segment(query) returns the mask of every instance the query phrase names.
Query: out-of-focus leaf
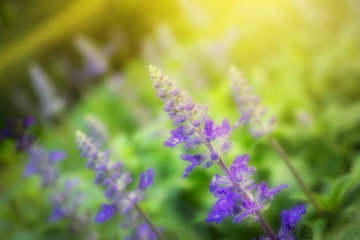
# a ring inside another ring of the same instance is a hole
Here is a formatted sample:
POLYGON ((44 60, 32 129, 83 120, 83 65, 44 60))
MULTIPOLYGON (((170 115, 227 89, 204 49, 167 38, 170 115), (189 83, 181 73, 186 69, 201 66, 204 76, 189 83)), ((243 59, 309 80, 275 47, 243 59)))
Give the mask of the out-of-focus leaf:
POLYGON ((354 164, 352 168, 352 171, 346 175, 342 177, 337 179, 333 184, 333 186, 328 196, 324 196, 323 198, 320 197, 324 205, 323 206, 327 209, 331 211, 338 209, 345 199, 351 190, 359 183, 360 177, 360 158, 358 157, 354 162, 354 164))
POLYGON ((322 219, 320 219, 315 222, 315 223, 311 225, 311 228, 313 232, 313 240, 322 240, 325 238, 323 238, 326 225, 326 221, 322 219))
POLYGON ((355 240, 360 238, 360 227, 358 228, 353 229, 345 234, 341 239, 342 240, 355 240))

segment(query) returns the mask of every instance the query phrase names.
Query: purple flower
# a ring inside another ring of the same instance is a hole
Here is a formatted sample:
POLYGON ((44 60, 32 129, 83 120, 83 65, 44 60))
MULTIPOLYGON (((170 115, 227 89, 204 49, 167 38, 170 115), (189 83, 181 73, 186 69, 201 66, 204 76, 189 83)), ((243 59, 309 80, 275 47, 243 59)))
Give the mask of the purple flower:
POLYGON ((261 183, 256 185, 255 196, 256 201, 261 204, 264 205, 268 203, 272 200, 274 195, 284 188, 285 188, 289 185, 283 184, 282 184, 278 186, 271 189, 268 189, 268 185, 264 182, 261 183))
POLYGON ((210 159, 214 161, 218 159, 219 159, 219 154, 217 152, 213 152, 212 154, 211 152, 210 159))
POLYGON ((16 151, 28 151, 32 144, 33 144, 34 140, 34 138, 32 136, 28 135, 24 135, 22 136, 17 138, 16 142, 16 146, 15 147, 16 151))
POLYGON ((49 158, 49 162, 51 163, 55 163, 65 158, 66 157, 66 153, 62 151, 52 151, 51 153, 50 151, 49 158))
POLYGON ((51 200, 53 204, 53 210, 47 221, 52 222, 66 217, 71 219, 74 225, 78 225, 84 223, 84 216, 77 213, 78 207, 82 203, 83 197, 82 193, 76 189, 79 183, 78 179, 69 179, 65 181, 63 188, 58 188, 58 191, 52 193, 51 200))
MULTIPOLYGON (((155 234, 149 226, 149 225, 145 223, 141 223, 143 224, 138 225, 133 234, 132 235, 134 236, 128 236, 124 239, 127 240, 156 240, 157 238, 155 234)), ((160 228, 159 231, 161 231, 160 228)))
POLYGON ((148 225, 149 224, 143 223, 139 225, 136 231, 135 236, 136 236, 135 239, 140 240, 156 240, 157 238, 155 234, 148 225))
MULTIPOLYGON (((258 118, 264 112, 258 108, 259 97, 251 95, 240 98, 238 104, 245 103, 245 111, 241 118, 231 127, 227 119, 224 119, 221 125, 217 125, 207 114, 208 108, 194 103, 188 93, 177 88, 175 83, 159 69, 150 65, 149 70, 153 85, 157 92, 157 96, 165 103, 164 109, 174 121, 174 125, 179 127, 171 131, 171 136, 163 145, 173 148, 178 144, 184 143, 184 149, 195 148, 202 144, 207 149, 207 153, 201 153, 193 155, 185 154, 181 155, 181 159, 191 162, 184 172, 184 178, 197 166, 201 164, 202 168, 207 168, 217 163, 226 176, 216 174, 212 179, 210 185, 209 190, 218 199, 214 205, 212 211, 207 215, 206 221, 220 223, 226 216, 232 216, 235 223, 239 223, 250 217, 256 222, 262 214, 265 205, 269 204, 275 194, 287 185, 283 184, 275 188, 269 189, 266 183, 254 184, 254 180, 250 179, 251 176, 256 170, 253 166, 248 167, 249 158, 248 154, 236 156, 232 164, 229 169, 225 164, 222 157, 231 150, 232 144, 229 140, 232 131, 243 123, 257 122, 258 118), (255 190, 255 198, 253 193, 255 190)), ((274 239, 273 231, 264 227, 264 231, 274 239)), ((251 93, 251 89, 245 88, 243 92, 251 93)))
POLYGON ((204 133, 206 137, 207 140, 210 141, 214 140, 218 137, 229 137, 227 136, 232 130, 232 126, 231 128, 227 119, 224 119, 221 126, 214 126, 213 120, 209 118, 209 119, 206 120, 204 126, 204 133))
POLYGON ((214 194, 214 197, 220 198, 215 204, 213 210, 207 219, 214 219, 219 222, 226 216, 234 216, 233 220, 235 223, 239 223, 251 215, 256 222, 257 218, 255 213, 263 208, 265 204, 269 203, 272 199, 274 194, 280 191, 285 186, 281 185, 269 190, 265 184, 263 183, 259 185, 253 185, 253 180, 248 179, 256 170, 252 167, 247 166, 249 158, 247 154, 243 156, 238 155, 231 166, 230 171, 230 177, 227 177, 216 174, 213 178, 210 184, 210 192, 214 194), (228 207, 228 199, 234 200, 237 207, 230 208, 232 209, 236 209, 236 212, 229 213, 229 210, 224 212, 220 205, 228 207), (250 200, 248 192, 256 188, 257 190, 255 196, 255 200, 250 200), (240 196, 245 193, 246 198, 245 199, 240 196), (239 196, 238 198, 234 198, 233 196, 239 196), (233 185, 235 181, 237 185, 233 185), (220 214, 221 211, 224 214, 220 214))
POLYGON ((237 155, 234 160, 231 166, 230 167, 230 176, 236 181, 240 183, 243 183, 243 185, 249 185, 249 182, 252 181, 247 179, 256 171, 255 167, 248 167, 249 155, 246 154, 242 156, 241 155, 237 155))
POLYGON ((25 118, 24 118, 22 122, 23 127, 26 128, 27 128, 35 124, 35 119, 33 117, 29 116, 25 118))
POLYGON ((237 104, 238 110, 242 117, 244 123, 250 125, 250 129, 249 130, 253 137, 256 138, 261 136, 272 132, 274 128, 275 119, 271 118, 265 121, 263 120, 263 116, 266 112, 266 108, 262 107, 260 104, 260 98, 254 94, 252 88, 248 85, 246 80, 241 73, 234 66, 230 70, 230 77, 232 81, 233 96, 237 104))
POLYGON ((29 151, 29 161, 25 167, 24 174, 25 177, 29 177, 30 175, 35 174, 39 175, 42 179, 42 186, 54 186, 58 177, 58 173, 53 165, 55 163, 61 160, 66 157, 66 153, 61 151, 56 150, 46 154, 45 150, 40 147, 32 147, 29 151))
POLYGON ((213 135, 213 127, 214 123, 212 119, 208 119, 205 121, 204 128, 204 132, 205 136, 209 139, 211 139, 213 135))
POLYGON ((249 200, 242 200, 240 208, 240 212, 236 214, 232 221, 235 223, 239 223, 245 220, 245 218, 249 217, 250 216, 254 216, 252 215, 263 207, 263 206, 256 203, 256 202, 249 200))
POLYGON ((105 143, 108 138, 108 133, 106 128, 104 125, 96 116, 90 114, 85 116, 85 122, 87 131, 89 135, 92 139, 97 139, 99 143, 105 143))
POLYGON ((98 77, 106 73, 109 67, 108 59, 113 52, 117 48, 109 44, 103 49, 96 46, 96 44, 89 39, 82 36, 80 36, 75 39, 74 44, 79 52, 83 59, 84 64, 82 69, 73 70, 74 72, 73 74, 77 81, 88 81, 94 78, 94 77, 98 77))
POLYGON ((230 180, 226 177, 216 174, 212 179, 210 184, 209 191, 214 194, 214 197, 218 198, 228 194, 231 192, 233 192, 234 187, 230 180))
POLYGON ((148 169, 147 172, 145 172, 141 173, 140 178, 139 186, 138 187, 139 189, 143 189, 145 190, 148 186, 152 185, 153 181, 154 174, 154 170, 152 169, 148 169))
POLYGON ((212 211, 210 212, 205 220, 207 222, 213 222, 220 223, 223 219, 224 218, 228 216, 233 216, 237 214, 241 211, 240 208, 241 207, 237 204, 237 200, 241 199, 240 195, 236 194, 232 192, 227 193, 229 194, 224 195, 220 198, 217 201, 214 205, 212 211))
POLYGON ((164 143, 165 146, 172 148, 176 146, 178 144, 184 143, 194 132, 193 131, 189 125, 184 124, 179 126, 175 129, 170 132, 171 133, 171 137, 166 141, 164 143))
POLYGON ((49 222, 53 222, 58 220, 64 217, 65 215, 65 214, 61 206, 62 205, 56 204, 53 208, 52 212, 48 219, 49 222))
MULTIPOLYGON (((53 206, 51 214, 48 218, 48 222, 53 222, 66 217, 66 218, 70 219, 70 228, 77 230, 87 225, 87 216, 84 215, 77 212, 78 208, 82 201, 82 193, 74 189, 78 184, 77 179, 70 180, 66 180, 63 187, 60 188, 58 178, 59 174, 55 167, 55 163, 56 163, 62 160, 66 157, 65 151, 55 150, 48 152, 39 146, 31 146, 28 151, 29 160, 25 167, 23 175, 26 177, 33 175, 37 175, 41 178, 43 187, 46 187, 52 190, 51 195, 51 201, 53 206)), ((23 121, 23 125, 27 127, 32 125, 35 121, 31 118, 28 118, 23 121)))
POLYGON ((190 172, 197 166, 204 162, 204 161, 208 159, 208 156, 205 154, 198 154, 194 155, 184 154, 180 156, 180 158, 186 161, 188 161, 191 163, 185 170, 185 174, 184 172, 183 177, 187 177, 190 172))
POLYGON ((304 215, 306 212, 305 204, 301 204, 289 210, 283 210, 281 216, 282 220, 282 224, 278 235, 280 239, 281 240, 292 240, 296 238, 293 235, 293 231, 294 233, 296 223, 301 219, 301 215, 304 215))
POLYGON ((33 143, 34 139, 28 132, 29 129, 35 122, 34 118, 30 117, 27 117, 23 119, 15 118, 7 120, 4 127, 0 130, 0 140, 5 140, 3 139, 9 138, 15 140, 16 144, 15 148, 17 152, 18 151, 28 151, 33 143))
POLYGON ((76 140, 82 156, 88 159, 86 166, 96 173, 96 177, 94 183, 98 185, 102 185, 105 189, 104 193, 105 197, 109 199, 110 204, 103 204, 95 219, 96 223, 101 223, 112 217, 117 212, 127 214, 129 214, 133 207, 136 203, 143 200, 145 196, 145 190, 153 183, 154 171, 153 169, 149 169, 145 172, 141 173, 139 184, 135 190, 128 192, 127 189, 128 184, 131 183, 132 179, 129 172, 122 172, 123 163, 119 162, 114 163, 109 160, 110 157, 109 152, 100 151, 99 144, 93 143, 93 141, 82 132, 78 131, 76 134, 76 140))
POLYGON ((95 218, 95 222, 100 223, 102 223, 111 218, 114 214, 116 210, 116 206, 114 205, 103 204, 101 207, 101 209, 97 214, 95 218))
MULTIPOLYGON (((216 140, 219 147, 206 154, 210 156, 212 161, 217 161, 221 155, 223 155, 230 151, 232 144, 227 141, 233 129, 234 129, 239 125, 238 121, 234 126, 230 126, 228 120, 224 119, 221 125, 214 124, 214 121, 207 116, 208 107, 195 103, 193 103, 191 98, 188 93, 177 88, 175 82, 171 80, 168 76, 162 74, 161 70, 151 65, 149 69, 154 88, 156 89, 158 97, 165 102, 164 109, 174 121, 173 125, 178 127, 173 130, 172 129, 170 138, 164 142, 165 146, 172 148, 179 144, 184 143, 184 149, 195 149, 202 144, 207 146, 216 140)), ((192 171, 194 167, 199 165, 203 162, 201 161, 189 159, 191 163, 185 171, 185 177, 192 171)), ((215 163, 208 161, 202 164, 203 169, 207 168, 213 165, 215 163)))

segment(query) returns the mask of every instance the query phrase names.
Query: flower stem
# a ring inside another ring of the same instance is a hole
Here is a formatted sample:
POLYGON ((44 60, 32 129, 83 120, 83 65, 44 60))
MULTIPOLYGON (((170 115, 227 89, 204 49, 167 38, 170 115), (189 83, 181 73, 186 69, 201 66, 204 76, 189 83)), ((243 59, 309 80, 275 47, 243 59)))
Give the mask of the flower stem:
POLYGON ((322 209, 314 197, 311 191, 306 184, 294 166, 281 146, 274 138, 270 136, 269 138, 270 142, 273 147, 284 161, 287 166, 290 170, 297 181, 310 201, 314 206, 318 214, 322 217, 324 217, 324 213, 322 209))
POLYGON ((123 191, 124 196, 130 201, 133 206, 138 212, 145 221, 149 226, 153 232, 156 236, 158 240, 165 240, 165 239, 152 222, 150 218, 147 215, 140 207, 137 203, 132 202, 131 199, 126 192, 123 191))

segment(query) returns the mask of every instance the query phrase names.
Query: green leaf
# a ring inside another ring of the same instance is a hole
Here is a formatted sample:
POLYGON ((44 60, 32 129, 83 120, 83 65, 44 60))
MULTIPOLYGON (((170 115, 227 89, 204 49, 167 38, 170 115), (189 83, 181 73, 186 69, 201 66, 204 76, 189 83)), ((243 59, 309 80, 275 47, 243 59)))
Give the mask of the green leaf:
POLYGON ((320 219, 315 222, 315 223, 311 225, 311 227, 313 231, 313 240, 323 240, 324 232, 326 225, 326 221, 322 219, 320 219))
POLYGON ((341 239, 342 240, 352 240, 359 239, 360 233, 360 227, 353 229, 346 233, 341 239))

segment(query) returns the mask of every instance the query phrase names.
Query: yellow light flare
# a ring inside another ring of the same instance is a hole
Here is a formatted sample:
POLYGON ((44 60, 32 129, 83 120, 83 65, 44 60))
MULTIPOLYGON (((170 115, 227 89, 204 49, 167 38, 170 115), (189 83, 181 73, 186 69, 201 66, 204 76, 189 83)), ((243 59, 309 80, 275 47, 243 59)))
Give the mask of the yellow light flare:
POLYGON ((78 0, 73 3, 63 11, 40 26, 12 43, 0 49, 0 72, 10 66, 18 60, 28 56, 40 49, 43 49, 50 45, 55 41, 58 41, 65 37, 77 32, 80 28, 86 24, 89 24, 97 18, 93 16, 99 16, 99 15, 106 5, 108 1, 104 0, 78 0))

